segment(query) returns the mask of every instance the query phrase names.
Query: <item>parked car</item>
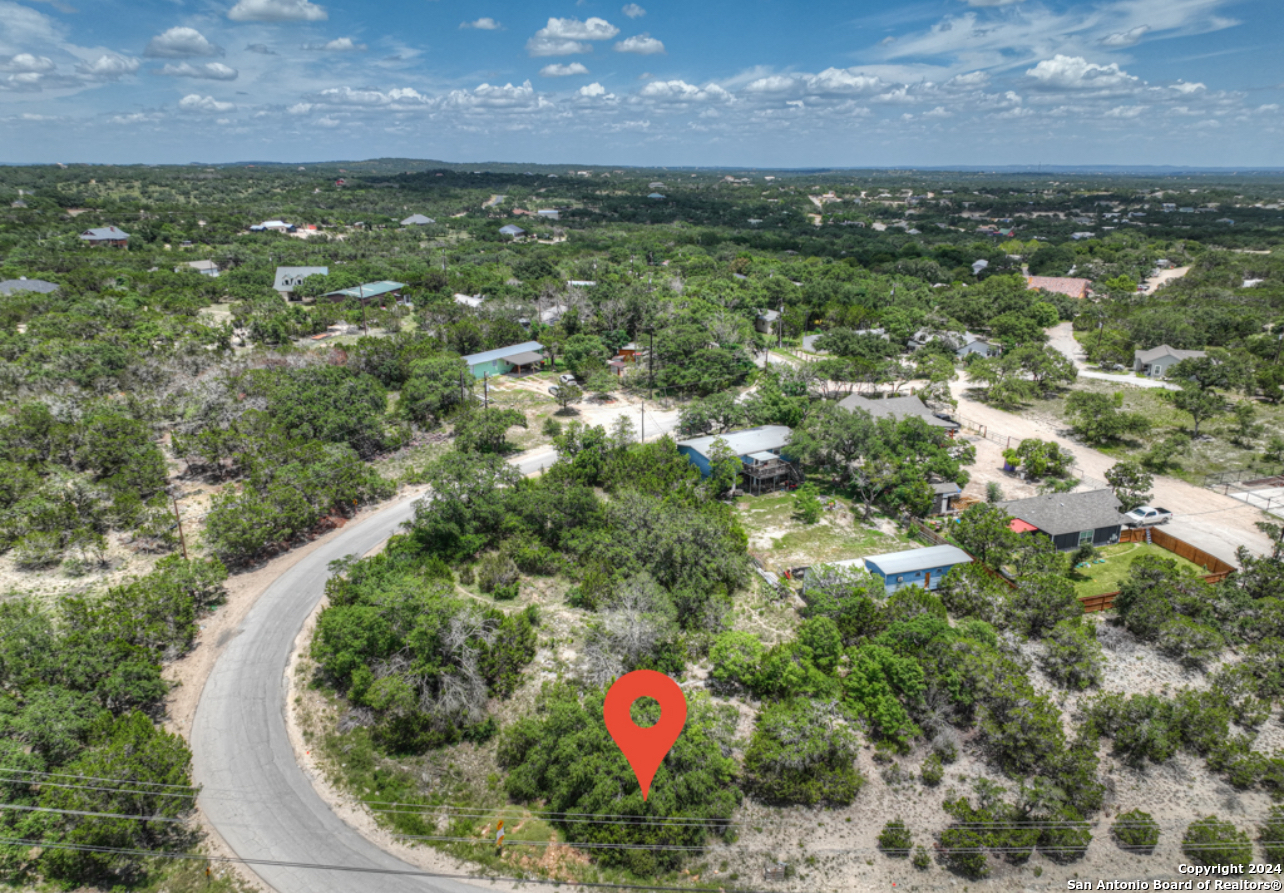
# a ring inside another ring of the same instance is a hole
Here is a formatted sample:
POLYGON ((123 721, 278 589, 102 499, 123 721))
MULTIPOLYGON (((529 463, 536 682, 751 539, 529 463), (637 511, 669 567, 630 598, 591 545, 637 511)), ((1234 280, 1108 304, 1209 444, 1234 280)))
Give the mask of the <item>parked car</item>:
POLYGON ((575 375, 568 373, 560 376, 559 380, 561 384, 577 384, 577 380, 575 375))
POLYGON ((548 390, 549 394, 555 397, 559 395, 560 389, 558 386, 551 386, 548 390))
POLYGON ((1173 515, 1168 509, 1148 506, 1141 506, 1125 514, 1125 518, 1130 527, 1144 527, 1165 524, 1172 519, 1173 515))

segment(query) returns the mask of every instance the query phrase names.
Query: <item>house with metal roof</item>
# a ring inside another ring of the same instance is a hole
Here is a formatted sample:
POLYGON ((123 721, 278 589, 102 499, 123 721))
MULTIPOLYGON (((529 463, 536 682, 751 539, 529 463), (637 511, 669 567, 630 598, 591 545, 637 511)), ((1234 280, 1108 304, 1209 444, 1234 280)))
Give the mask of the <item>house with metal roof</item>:
POLYGON ((299 267, 281 266, 276 269, 275 279, 273 288, 284 298, 289 299, 294 296, 294 290, 307 278, 314 275, 329 276, 328 266, 309 266, 299 267))
POLYGON ((501 228, 499 231, 501 235, 507 236, 515 239, 525 235, 527 231, 513 224, 509 224, 501 228))
POLYGON ((653 192, 646 196, 650 199, 655 200, 662 200, 666 198, 666 196, 657 192, 653 192))
POLYGON ((1134 358, 1134 372, 1152 378, 1164 378, 1173 365, 1185 359, 1206 358, 1206 351, 1194 350, 1183 350, 1172 348, 1165 344, 1149 350, 1137 351, 1134 358))
POLYGON ((539 342, 532 341, 463 357, 474 377, 479 379, 489 375, 500 375, 525 368, 541 366, 544 362, 543 347, 539 342))
POLYGON ((334 301, 342 301, 348 299, 355 299, 364 303, 375 299, 400 298, 400 290, 406 286, 402 283, 391 281, 379 281, 381 282, 368 283, 328 293, 324 296, 334 301))
POLYGON ((453 297, 454 302, 459 305, 475 310, 480 308, 486 300, 484 295, 468 295, 460 293, 456 293, 453 297))
POLYGON ((763 311, 757 315, 755 322, 755 328, 758 332, 766 334, 775 334, 778 321, 780 318, 780 313, 775 310, 768 309, 763 311))
POLYGON ((401 221, 401 226, 420 226, 433 224, 437 221, 422 214, 414 214, 409 217, 401 221))
POLYGON ((984 337, 970 332, 958 333, 953 332, 939 333, 922 328, 906 344, 911 351, 917 351, 928 343, 939 339, 950 346, 958 358, 962 359, 971 354, 977 354, 983 357, 998 356, 1001 352, 1001 348, 984 337))
POLYGON ((716 442, 720 440, 740 459, 748 490, 754 494, 773 489, 787 483, 801 483, 801 476, 788 457, 783 454, 792 436, 792 430, 785 426, 763 426, 752 429, 689 439, 677 442, 677 448, 700 472, 704 479, 712 474, 712 453, 716 442))
POLYGON ((113 247, 127 247, 129 235, 112 224, 112 226, 89 229, 79 235, 80 240, 90 245, 95 246, 105 245, 113 247))
POLYGON ((212 278, 218 278, 220 271, 216 263, 211 260, 199 260, 184 263, 175 268, 175 273, 183 272, 187 269, 191 269, 205 276, 212 278))
POLYGON ((840 407, 850 412, 862 410, 876 419, 890 418, 898 422, 911 417, 919 418, 933 427, 943 428, 952 432, 956 431, 961 427, 958 423, 940 417, 931 411, 918 397, 913 395, 876 400, 853 394, 838 403, 840 407))
POLYGON ((1024 526, 1014 526, 1013 530, 1034 530, 1050 539, 1058 551, 1072 551, 1083 545, 1103 546, 1118 544, 1125 520, 1121 512, 1122 505, 1112 490, 1103 489, 1080 493, 1050 494, 999 504, 1016 521, 1023 522, 1024 526))
POLYGON ((930 591, 937 589, 944 578, 954 567, 971 563, 973 558, 961 549, 952 545, 940 545, 926 548, 866 557, 864 561, 865 568, 883 582, 886 592, 890 594, 902 588, 917 586, 930 591))
POLYGON ((28 279, 24 276, 18 279, 0 281, 0 295, 7 296, 23 292, 46 294, 55 291, 59 288, 57 284, 37 279, 28 279))

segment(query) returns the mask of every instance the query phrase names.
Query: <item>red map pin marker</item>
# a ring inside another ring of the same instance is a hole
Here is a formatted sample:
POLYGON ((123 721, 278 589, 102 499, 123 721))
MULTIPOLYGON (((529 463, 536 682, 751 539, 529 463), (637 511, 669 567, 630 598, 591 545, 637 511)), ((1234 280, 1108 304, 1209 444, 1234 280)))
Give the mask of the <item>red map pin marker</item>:
POLYGON ((679 736, 685 724, 687 713, 686 699, 679 685, 668 676, 652 670, 638 670, 623 676, 612 685, 604 700, 604 718, 607 729, 635 772, 645 802, 655 773, 679 736), (631 718, 630 707, 641 697, 651 697, 659 703, 661 711, 660 720, 650 728, 638 727, 631 718))

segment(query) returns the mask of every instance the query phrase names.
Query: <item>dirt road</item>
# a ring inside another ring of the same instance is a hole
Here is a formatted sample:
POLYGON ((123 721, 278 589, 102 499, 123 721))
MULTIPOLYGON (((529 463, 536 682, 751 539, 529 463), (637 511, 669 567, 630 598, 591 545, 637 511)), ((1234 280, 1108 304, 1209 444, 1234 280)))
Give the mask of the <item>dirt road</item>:
POLYGON ((1074 363, 1080 377, 1113 382, 1118 384, 1139 387, 1177 390, 1177 386, 1164 381, 1147 378, 1140 378, 1132 375, 1106 373, 1090 368, 1087 363, 1084 349, 1074 337, 1072 322, 1063 322, 1047 331, 1050 346, 1069 359, 1074 363))
POLYGON ((1183 277, 1190 271, 1191 267, 1170 268, 1162 271, 1148 279, 1147 283, 1144 290, 1145 294, 1152 295, 1160 288, 1175 280, 1183 277))

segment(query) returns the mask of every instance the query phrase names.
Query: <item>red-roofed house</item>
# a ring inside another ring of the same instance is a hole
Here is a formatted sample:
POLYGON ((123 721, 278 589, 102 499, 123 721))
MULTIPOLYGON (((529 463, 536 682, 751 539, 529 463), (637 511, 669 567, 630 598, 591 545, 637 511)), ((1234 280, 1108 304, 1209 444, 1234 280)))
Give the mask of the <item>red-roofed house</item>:
POLYGON ((1031 276, 1027 278, 1028 290, 1044 290, 1065 295, 1077 299, 1083 299, 1088 297, 1091 281, 1087 279, 1070 277, 1051 277, 1031 276))

